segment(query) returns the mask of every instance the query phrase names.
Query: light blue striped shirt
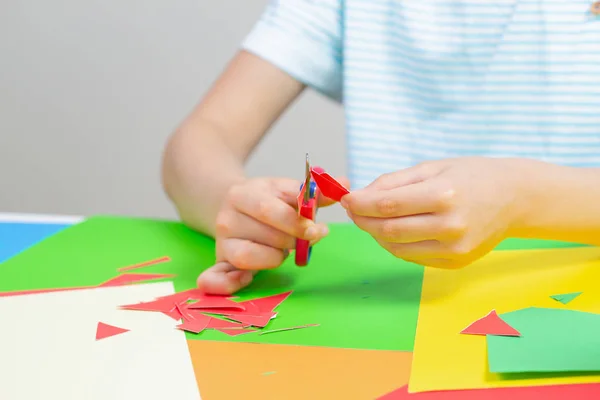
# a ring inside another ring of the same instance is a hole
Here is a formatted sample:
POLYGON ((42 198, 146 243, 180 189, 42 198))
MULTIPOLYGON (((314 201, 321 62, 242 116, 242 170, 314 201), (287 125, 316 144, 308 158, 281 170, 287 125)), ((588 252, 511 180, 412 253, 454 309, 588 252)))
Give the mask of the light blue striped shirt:
POLYGON ((243 44, 243 48, 272 63, 300 81, 343 104, 346 112, 349 173, 353 188, 363 187, 383 173, 401 169, 426 160, 475 155, 498 157, 508 156, 527 157, 570 166, 600 166, 600 19, 590 14, 591 0, 373 0, 279 0, 271 3, 243 44))

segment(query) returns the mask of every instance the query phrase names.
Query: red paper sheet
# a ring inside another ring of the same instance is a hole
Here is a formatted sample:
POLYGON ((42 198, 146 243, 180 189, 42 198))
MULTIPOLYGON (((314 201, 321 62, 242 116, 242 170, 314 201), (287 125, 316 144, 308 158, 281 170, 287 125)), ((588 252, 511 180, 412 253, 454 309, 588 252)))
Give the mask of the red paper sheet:
POLYGON ((133 283, 155 280, 174 277, 176 275, 168 274, 138 274, 134 273, 130 274, 126 273, 120 275, 105 282, 97 286, 100 287, 108 287, 125 285, 133 283))
POLYGON ((327 173, 326 174, 325 170, 319 167, 311 167, 311 173, 312 177, 323 195, 331 199, 339 202, 343 196, 349 193, 348 189, 347 189, 327 173))
POLYGON ((100 322, 98 322, 96 336, 96 340, 99 340, 127 332, 130 330, 121 328, 100 322))
POLYGON ((117 271, 122 272, 140 268, 153 265, 160 263, 167 262, 171 260, 169 256, 165 256, 160 258, 129 266, 119 268, 117 271))
POLYGON ((578 384, 545 386, 502 388, 448 391, 426 392, 409 394, 407 385, 376 399, 379 400, 484 400, 583 400, 600 399, 600 384, 595 383, 593 384, 578 384))
POLYGON ((461 332, 462 334, 481 335, 517 336, 520 336, 520 333, 499 317, 495 310, 492 310, 489 314, 475 321, 467 327, 461 332))

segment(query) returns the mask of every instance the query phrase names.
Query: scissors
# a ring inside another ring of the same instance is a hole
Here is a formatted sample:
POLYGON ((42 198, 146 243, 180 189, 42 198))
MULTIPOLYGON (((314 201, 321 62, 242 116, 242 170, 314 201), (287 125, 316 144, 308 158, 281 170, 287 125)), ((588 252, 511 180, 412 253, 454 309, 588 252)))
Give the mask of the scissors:
MULTIPOLYGON (((300 192, 297 199, 299 215, 314 221, 316 216, 318 200, 320 193, 316 183, 312 178, 308 152, 306 155, 305 179, 300 188, 300 192)), ((295 262, 297 266, 306 266, 310 259, 312 248, 309 241, 300 239, 296 239, 296 243, 295 262)))

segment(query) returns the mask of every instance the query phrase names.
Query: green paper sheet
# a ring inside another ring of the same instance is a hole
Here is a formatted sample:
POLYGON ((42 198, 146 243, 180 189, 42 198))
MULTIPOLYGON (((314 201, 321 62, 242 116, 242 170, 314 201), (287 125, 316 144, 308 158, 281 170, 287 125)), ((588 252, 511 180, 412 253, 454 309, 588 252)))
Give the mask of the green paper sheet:
POLYGON ((583 293, 584 292, 575 292, 573 293, 561 294, 549 296, 553 299, 566 305, 567 304, 577 297, 583 293))
MULTIPOLYGON (((187 333, 189 339, 307 345, 365 349, 412 350, 416 326, 423 272, 421 267, 398 260, 379 247, 372 238, 352 225, 331 225, 331 234, 314 248, 309 266, 302 268, 294 266, 292 255, 280 269, 258 273, 252 286, 238 294, 241 300, 293 290, 293 294, 277 309, 278 317, 270 322, 267 330, 310 324, 321 324, 318 328, 300 329, 279 334, 260 335, 255 333, 231 337, 217 331, 205 331, 198 335, 187 333)), ((0 291, 71 286, 95 285, 117 275, 117 268, 169 255, 172 261, 145 268, 136 272, 160 272, 178 274, 173 283, 178 291, 194 287, 198 274, 214 262, 214 241, 196 233, 177 223, 125 218, 94 217, 78 225, 71 227, 31 248, 26 252, 0 265, 0 291)))
POLYGON ((600 371, 600 314, 591 313, 573 310, 531 307, 503 314, 500 317, 520 332, 522 336, 518 337, 487 336, 489 372, 508 374, 528 372, 542 373, 547 372, 579 372, 600 371))

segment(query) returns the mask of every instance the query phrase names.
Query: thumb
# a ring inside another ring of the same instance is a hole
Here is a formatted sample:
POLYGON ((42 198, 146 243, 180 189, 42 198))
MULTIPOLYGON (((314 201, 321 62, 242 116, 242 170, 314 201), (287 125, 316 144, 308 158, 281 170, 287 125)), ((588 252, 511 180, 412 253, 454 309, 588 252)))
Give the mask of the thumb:
MULTIPOLYGON (((336 203, 336 201, 326 197, 327 196, 320 195, 318 201, 318 206, 321 207, 326 207, 336 203)), ((335 179, 343 186, 349 190, 350 190, 350 182, 348 178, 346 177, 336 177, 335 179)))

